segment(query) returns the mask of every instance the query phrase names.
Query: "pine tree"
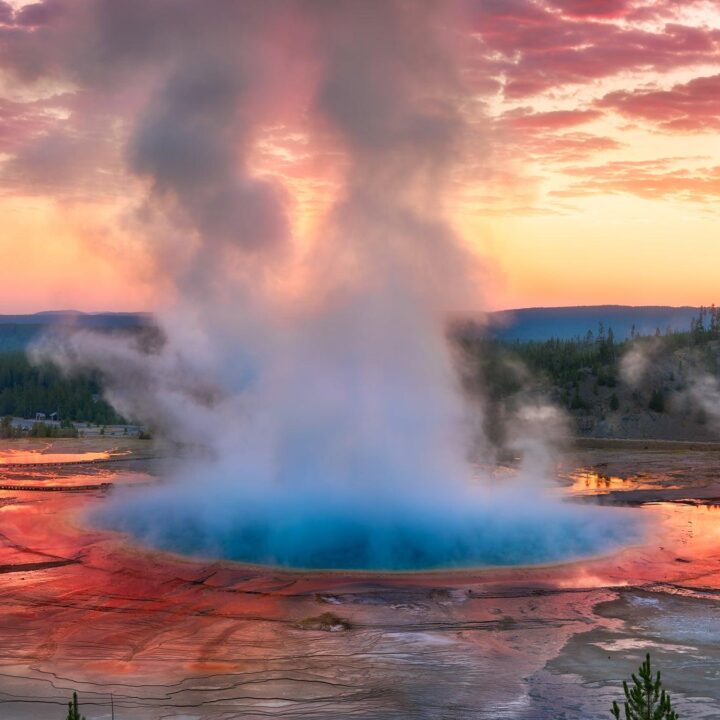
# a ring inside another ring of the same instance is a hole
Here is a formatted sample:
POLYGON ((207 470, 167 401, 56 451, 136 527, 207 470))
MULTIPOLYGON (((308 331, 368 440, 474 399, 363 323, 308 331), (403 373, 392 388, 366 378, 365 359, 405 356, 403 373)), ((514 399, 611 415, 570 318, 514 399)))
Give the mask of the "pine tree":
POLYGON ((662 389, 656 389, 652 394, 650 400, 648 404, 648 408, 658 413, 663 413, 665 410, 665 397, 664 393, 662 389))
POLYGON ((78 707, 78 702, 77 693, 73 691, 73 699, 68 704, 68 712, 66 720, 85 720, 84 716, 80 715, 78 707))
MULTIPOLYGON (((632 678, 633 687, 629 688, 627 681, 622 682, 625 696, 624 709, 625 720, 678 720, 678 715, 672 708, 669 694, 662 687, 660 671, 658 671, 654 680, 651 669, 649 652, 645 660, 640 667, 637 675, 633 673, 632 678)), ((611 711, 616 720, 620 720, 621 712, 618 703, 614 700, 611 711)))

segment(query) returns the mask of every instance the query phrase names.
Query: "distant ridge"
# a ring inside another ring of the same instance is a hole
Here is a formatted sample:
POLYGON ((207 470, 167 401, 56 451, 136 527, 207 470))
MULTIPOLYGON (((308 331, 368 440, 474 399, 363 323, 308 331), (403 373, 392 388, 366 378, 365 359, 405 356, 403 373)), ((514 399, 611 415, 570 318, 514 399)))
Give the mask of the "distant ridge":
MULTIPOLYGON (((539 307, 492 312, 487 315, 491 336, 508 341, 540 341, 552 338, 568 339, 585 336, 589 330, 596 334, 601 321, 606 330, 611 327, 618 341, 629 337, 633 327, 641 334, 652 334, 657 330, 688 331, 692 319, 698 315, 699 307, 599 305, 597 306, 539 307)), ((28 314, 0 314, 0 351, 22 350, 47 328, 64 326, 104 330, 118 330, 144 327, 152 324, 153 314, 144 312, 83 312, 72 310, 52 310, 28 314)))
POLYGON ((0 314, 0 351, 23 351, 46 330, 53 328, 80 328, 109 331, 121 331, 144 327, 152 323, 151 313, 111 312, 85 313, 71 310, 61 310, 59 311, 46 311, 30 314, 0 314))
POLYGON ((149 313, 127 312, 104 312, 90 313, 73 310, 50 310, 27 314, 0 314, 0 324, 17 324, 21 325, 74 324, 82 326, 121 327, 141 325, 149 321, 153 316, 149 313))
POLYGON ((601 321, 606 329, 611 328, 617 339, 622 340, 630 336, 633 326, 637 332, 645 335, 652 334, 658 329, 662 332, 688 330, 692 319, 698 315, 699 307, 599 305, 600 306, 542 307, 500 311, 489 314, 490 331, 494 337, 509 341, 540 341, 552 338, 567 339, 585 336, 589 330, 596 334, 601 321))

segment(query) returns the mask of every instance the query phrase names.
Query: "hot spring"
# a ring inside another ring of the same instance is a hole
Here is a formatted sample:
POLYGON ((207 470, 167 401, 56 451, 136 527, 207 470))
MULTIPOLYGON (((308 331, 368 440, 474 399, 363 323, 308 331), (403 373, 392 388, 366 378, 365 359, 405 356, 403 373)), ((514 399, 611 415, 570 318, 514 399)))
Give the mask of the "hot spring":
POLYGON ((640 539, 641 531, 631 510, 610 509, 548 499, 536 490, 469 488, 464 492, 407 492, 379 491, 371 486, 362 492, 314 486, 295 491, 280 488, 239 491, 225 488, 222 499, 212 489, 203 497, 186 485, 174 485, 172 495, 163 486, 120 494, 93 515, 95 524, 126 533, 154 548, 195 557, 225 559, 250 564, 291 569, 393 571, 445 570, 557 563, 610 552, 640 539))

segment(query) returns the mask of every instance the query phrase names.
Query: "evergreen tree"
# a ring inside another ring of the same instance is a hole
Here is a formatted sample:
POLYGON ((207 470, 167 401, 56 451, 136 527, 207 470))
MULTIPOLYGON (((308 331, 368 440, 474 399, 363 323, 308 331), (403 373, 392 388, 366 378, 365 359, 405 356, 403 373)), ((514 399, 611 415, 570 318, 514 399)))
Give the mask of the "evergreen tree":
POLYGON ((660 389, 658 389, 653 392, 648 405, 649 409, 654 411, 658 413, 663 413, 665 410, 665 397, 663 391, 660 389))
MULTIPOLYGON (((625 697, 624 708, 624 714, 625 720, 678 720, 678 716, 672 707, 669 694, 662 687, 660 671, 658 671, 654 679, 651 670, 650 657, 648 653, 637 674, 632 673, 632 688, 629 687, 627 681, 622 682, 625 697)), ((620 720, 621 714, 620 707, 615 700, 612 706, 611 713, 616 720, 620 720)))
POLYGON ((80 715, 78 707, 78 702, 77 693, 73 691, 73 699, 68 704, 68 712, 66 720, 85 720, 84 716, 80 715))
POLYGON ((713 304, 710 310, 710 332, 712 337, 717 339, 720 333, 720 310, 713 304))

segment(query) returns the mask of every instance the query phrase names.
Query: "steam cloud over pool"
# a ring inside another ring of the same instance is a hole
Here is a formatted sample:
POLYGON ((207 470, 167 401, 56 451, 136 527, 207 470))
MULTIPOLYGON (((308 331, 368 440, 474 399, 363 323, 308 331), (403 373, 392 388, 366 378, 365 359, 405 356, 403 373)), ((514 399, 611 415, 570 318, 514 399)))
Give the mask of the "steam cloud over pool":
MULTIPOLYGON (((473 47, 467 3, 397 0, 177 2, 88 4, 77 5, 89 48, 111 46, 113 51, 96 56, 89 76, 80 76, 69 55, 67 74, 86 93, 116 93, 115 102, 102 104, 122 114, 126 164, 145 195, 129 221, 135 225, 156 284, 169 298, 158 314, 163 337, 150 342, 82 333, 44 350, 70 370, 87 366, 101 371, 108 399, 123 415, 146 422, 158 435, 184 446, 201 446, 212 459, 205 465, 192 462, 159 487, 114 500, 99 519, 162 548, 295 567, 415 569, 549 561, 610 549, 629 537, 615 514, 561 503, 542 496, 539 468, 502 494, 488 482, 475 484, 467 457, 490 444, 481 434, 481 403, 465 399, 445 332, 449 314, 479 307, 482 273, 472 252, 448 219, 456 197, 458 155, 481 173, 487 154, 483 112, 456 61, 473 47)), ((532 409, 515 431, 529 458, 540 458, 549 415, 532 409)))

